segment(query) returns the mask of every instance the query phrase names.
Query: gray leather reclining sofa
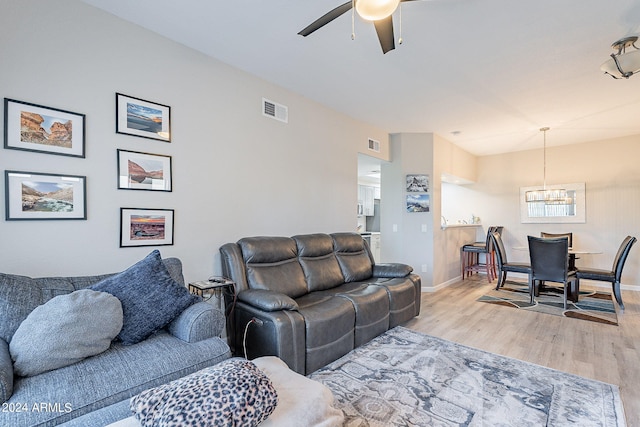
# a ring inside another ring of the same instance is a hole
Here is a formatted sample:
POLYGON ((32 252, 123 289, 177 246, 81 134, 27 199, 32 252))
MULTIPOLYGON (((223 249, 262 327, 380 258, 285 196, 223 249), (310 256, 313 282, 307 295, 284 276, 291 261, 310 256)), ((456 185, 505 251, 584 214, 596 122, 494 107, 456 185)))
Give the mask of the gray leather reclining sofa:
POLYGON ((405 322, 418 315, 420 310, 421 279, 410 266, 403 264, 376 264, 366 242, 356 233, 298 235, 291 237, 248 237, 221 247, 223 274, 235 281, 237 294, 232 331, 236 354, 253 358, 266 355, 278 356, 297 372, 306 375, 324 366, 389 329, 405 322))

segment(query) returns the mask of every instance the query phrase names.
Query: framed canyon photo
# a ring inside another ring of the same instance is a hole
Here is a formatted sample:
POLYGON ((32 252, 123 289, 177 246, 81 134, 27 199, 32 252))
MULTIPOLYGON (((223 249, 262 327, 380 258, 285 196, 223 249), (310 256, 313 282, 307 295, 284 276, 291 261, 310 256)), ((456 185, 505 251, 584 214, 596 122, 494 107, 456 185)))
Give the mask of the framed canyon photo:
POLYGON ((14 171, 6 170, 5 175, 5 196, 6 220, 86 220, 86 176, 49 174, 30 172, 14 171))
POLYGON ((85 158, 85 115, 55 108, 4 98, 5 111, 4 134, 4 148, 85 158))
POLYGON ((139 152, 129 151, 117 149, 118 163, 118 189, 161 191, 172 192, 172 177, 171 156, 139 152))
POLYGON ((158 246, 167 245, 173 245, 174 209, 156 209, 134 208, 121 208, 121 220, 120 247, 158 246))
POLYGON ((171 142, 170 119, 171 108, 168 106, 116 93, 116 133, 125 134, 167 142, 171 142))

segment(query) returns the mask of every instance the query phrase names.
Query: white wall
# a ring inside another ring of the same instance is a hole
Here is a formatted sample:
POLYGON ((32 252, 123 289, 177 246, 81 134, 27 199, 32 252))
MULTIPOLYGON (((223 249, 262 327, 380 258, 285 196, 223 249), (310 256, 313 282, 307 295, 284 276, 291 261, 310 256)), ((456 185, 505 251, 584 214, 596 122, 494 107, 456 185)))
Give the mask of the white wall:
POLYGON ((0 155, 0 169, 87 175, 88 220, 80 221, 0 221, 0 271, 34 276, 96 274, 122 270, 147 254, 152 248, 119 248, 120 207, 175 208, 175 245, 160 247, 163 256, 177 256, 183 259, 187 281, 200 280, 219 272, 218 246, 248 235, 290 235, 298 233, 355 230, 355 209, 357 201, 357 151, 365 151, 368 137, 381 141, 383 157, 388 151, 388 136, 385 131, 352 119, 176 43, 75 0, 31 0, 27 2, 0 0, 0 96, 86 114, 86 159, 2 149, 0 155), (173 193, 116 190, 116 152, 118 148, 173 156, 173 193), (115 133, 115 92, 171 106, 172 140, 171 144, 115 133), (262 96, 289 106, 289 124, 284 124, 261 115, 262 96))

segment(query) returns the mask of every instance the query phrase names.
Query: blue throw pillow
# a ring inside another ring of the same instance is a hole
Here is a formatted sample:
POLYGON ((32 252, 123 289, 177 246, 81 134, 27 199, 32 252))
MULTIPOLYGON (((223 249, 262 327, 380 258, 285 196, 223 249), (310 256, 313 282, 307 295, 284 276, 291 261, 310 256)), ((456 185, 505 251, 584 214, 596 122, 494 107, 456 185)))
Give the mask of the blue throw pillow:
POLYGON ((185 287, 180 285, 172 278, 163 263, 159 251, 155 250, 146 257, 126 270, 105 279, 90 287, 90 289, 110 293, 119 299, 122 305, 123 313, 123 327, 117 337, 126 345, 134 344, 143 340, 172 321, 186 308, 199 300, 197 296, 191 295, 185 287))

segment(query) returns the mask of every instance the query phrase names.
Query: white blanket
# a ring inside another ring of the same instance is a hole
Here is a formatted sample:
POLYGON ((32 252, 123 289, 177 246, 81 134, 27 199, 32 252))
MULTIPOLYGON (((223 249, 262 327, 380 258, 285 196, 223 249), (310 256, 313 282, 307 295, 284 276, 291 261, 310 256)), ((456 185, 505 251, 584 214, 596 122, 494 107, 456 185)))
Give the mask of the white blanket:
MULTIPOLYGON (((266 356, 252 360, 270 379, 278 394, 278 404, 274 412, 262 423, 260 427, 338 427, 343 425, 343 412, 333 407, 334 398, 330 390, 321 383, 311 380, 289 369, 287 365, 279 358, 272 356, 266 356)), ((107 427, 141 427, 138 421, 133 416, 111 424, 107 427)))

